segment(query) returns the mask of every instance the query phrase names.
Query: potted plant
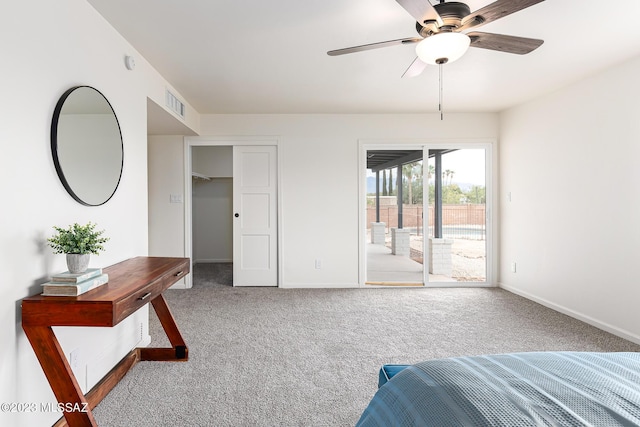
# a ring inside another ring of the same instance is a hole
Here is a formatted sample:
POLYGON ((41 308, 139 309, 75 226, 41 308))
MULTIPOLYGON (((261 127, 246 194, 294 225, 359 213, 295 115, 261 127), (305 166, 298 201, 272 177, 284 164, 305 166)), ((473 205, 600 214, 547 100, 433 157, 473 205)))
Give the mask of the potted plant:
POLYGON ((110 239, 102 236, 105 230, 95 231, 96 224, 90 222, 85 225, 81 225, 75 223, 66 229, 54 226, 57 233, 46 241, 56 254, 66 254, 67 267, 70 273, 82 273, 87 269, 91 253, 98 255, 100 251, 104 251, 103 243, 110 239))

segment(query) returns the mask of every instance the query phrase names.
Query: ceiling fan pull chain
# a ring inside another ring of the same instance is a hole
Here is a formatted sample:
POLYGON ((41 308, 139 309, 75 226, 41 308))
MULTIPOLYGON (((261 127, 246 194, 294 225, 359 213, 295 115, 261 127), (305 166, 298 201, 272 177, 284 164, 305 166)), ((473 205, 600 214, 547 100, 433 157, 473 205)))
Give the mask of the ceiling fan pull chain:
POLYGON ((441 120, 443 120, 443 63, 439 63, 441 64, 438 64, 439 68, 439 113, 440 111, 441 120))

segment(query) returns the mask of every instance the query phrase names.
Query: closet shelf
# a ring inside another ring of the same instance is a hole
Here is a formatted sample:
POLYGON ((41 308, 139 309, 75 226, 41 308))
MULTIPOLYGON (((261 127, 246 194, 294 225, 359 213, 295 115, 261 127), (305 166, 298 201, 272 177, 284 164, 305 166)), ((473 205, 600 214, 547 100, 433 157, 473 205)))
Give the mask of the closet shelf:
POLYGON ((202 174, 196 173, 197 172, 192 172, 192 178, 198 180, 210 181, 211 179, 211 178, 202 174))

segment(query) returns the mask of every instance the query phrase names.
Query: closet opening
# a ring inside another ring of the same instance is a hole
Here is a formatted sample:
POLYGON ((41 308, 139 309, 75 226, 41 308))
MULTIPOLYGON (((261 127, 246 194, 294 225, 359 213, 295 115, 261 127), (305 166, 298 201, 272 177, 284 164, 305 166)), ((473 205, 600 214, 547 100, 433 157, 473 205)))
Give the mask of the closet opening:
POLYGON ((191 236, 192 248, 193 272, 194 279, 198 277, 198 283, 210 286, 233 286, 233 146, 192 146, 191 150, 192 168, 191 202, 192 230, 191 236))
POLYGON ((195 140, 187 139, 185 143, 185 252, 192 260, 195 278, 200 270, 219 275, 213 284, 223 286, 279 286, 279 233, 278 160, 277 140, 263 140, 243 139, 239 142, 202 139, 195 140))

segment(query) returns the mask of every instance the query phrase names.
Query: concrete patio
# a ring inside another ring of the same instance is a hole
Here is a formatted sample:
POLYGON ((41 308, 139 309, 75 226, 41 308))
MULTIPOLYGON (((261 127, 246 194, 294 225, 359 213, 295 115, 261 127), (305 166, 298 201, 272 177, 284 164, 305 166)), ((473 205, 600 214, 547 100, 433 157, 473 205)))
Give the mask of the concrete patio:
MULTIPOLYGON (((391 249, 381 244, 373 244, 369 243, 366 245, 367 255, 367 269, 366 284, 373 285, 408 286, 423 286, 423 265, 406 256, 393 255, 391 249)), ((456 282, 450 277, 429 274, 429 282, 456 282)))

